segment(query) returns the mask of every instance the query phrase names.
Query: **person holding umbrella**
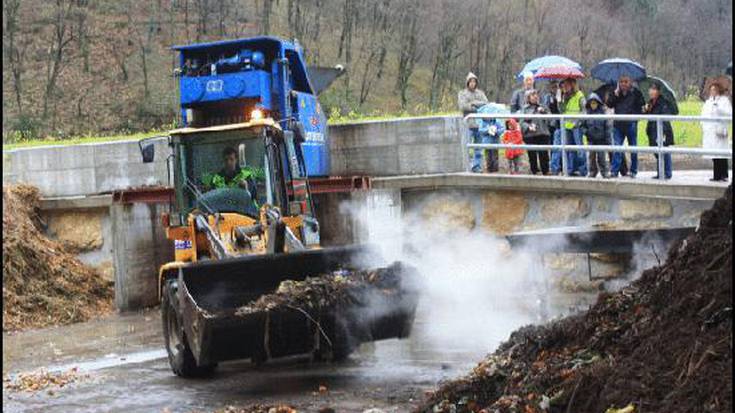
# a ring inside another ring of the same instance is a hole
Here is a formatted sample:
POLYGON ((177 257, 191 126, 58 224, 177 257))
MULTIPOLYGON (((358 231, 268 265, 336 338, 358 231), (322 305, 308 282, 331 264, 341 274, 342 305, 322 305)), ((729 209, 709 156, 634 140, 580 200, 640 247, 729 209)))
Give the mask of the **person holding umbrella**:
MULTIPOLYGON (((563 114, 580 114, 585 112, 585 97, 582 91, 577 88, 577 81, 573 78, 564 79, 563 87, 564 91, 560 99, 560 112, 563 114)), ((587 167, 586 156, 583 151, 566 151, 567 159, 567 174, 573 176, 581 176, 583 177, 587 175, 587 167)), ((582 145, 584 144, 579 120, 573 121, 569 120, 564 122, 556 132, 560 137, 557 141, 561 142, 561 128, 566 128, 566 139, 565 144, 572 145, 582 145)))
MULTIPOLYGON (((602 100, 604 104, 603 109, 604 114, 611 115, 615 113, 614 109, 609 106, 609 98, 613 93, 616 86, 612 84, 606 83, 599 87, 594 91, 602 100)), ((627 176, 628 172, 627 156, 622 153, 619 174, 622 176, 627 176)), ((610 145, 613 140, 613 120, 606 121, 609 135, 608 141, 610 145)), ((612 164, 614 152, 607 152, 608 166, 612 164)))
MULTIPOLYGON (((621 58, 612 58, 603 60, 593 67, 591 71, 592 77, 608 84, 613 84, 617 81, 617 86, 606 102, 608 106, 614 109, 615 114, 641 114, 645 101, 641 92, 633 86, 633 82, 642 80, 646 78, 646 69, 640 64, 629 59, 621 58)), ((615 146, 622 146, 626 139, 629 146, 637 146, 637 121, 614 121, 613 126, 613 141, 615 146)), ((621 169, 623 153, 614 152, 611 164, 611 177, 617 177, 621 169)), ((631 162, 628 177, 636 178, 638 164, 636 153, 631 153, 631 162)))
MULTIPOLYGON (((663 97, 661 91, 661 84, 657 82, 651 82, 648 91, 649 97, 649 101, 645 106, 643 112, 647 114, 656 115, 670 115, 677 114, 669 100, 663 97)), ((650 146, 657 146, 657 121, 648 121, 646 127, 646 132, 650 146)), ((674 139, 673 130, 669 121, 662 122, 664 139, 663 146, 669 146, 674 144, 674 139)), ((664 169, 663 173, 665 179, 672 179, 672 157, 670 153, 663 154, 664 160, 664 169)), ((658 170, 655 179, 659 179, 663 171, 658 170)), ((658 154, 654 154, 658 166, 658 154)))
MULTIPOLYGON (((613 108, 616 114, 641 114, 645 101, 641 92, 633 86, 633 81, 631 77, 627 75, 623 75, 619 78, 617 87, 609 98, 608 104, 613 108)), ((629 146, 637 146, 637 121, 615 121, 613 125, 613 135, 614 145, 621 147, 626 139, 629 146)), ((615 152, 612 159, 611 172, 612 177, 617 177, 620 170, 623 154, 620 152, 615 152)), ((636 178, 638 166, 638 160, 637 153, 631 153, 630 158, 631 162, 628 176, 632 178, 636 178)))

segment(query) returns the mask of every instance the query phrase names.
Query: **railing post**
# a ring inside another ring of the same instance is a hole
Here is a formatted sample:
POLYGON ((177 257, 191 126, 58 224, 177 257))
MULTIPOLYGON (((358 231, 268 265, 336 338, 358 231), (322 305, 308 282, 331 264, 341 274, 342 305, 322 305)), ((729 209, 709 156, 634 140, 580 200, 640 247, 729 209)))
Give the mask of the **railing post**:
POLYGON ((462 164, 466 172, 471 172, 470 150, 467 144, 471 143, 469 137, 470 131, 468 126, 469 122, 462 117, 460 128, 459 126, 460 134, 460 143, 461 147, 460 152, 462 156, 462 164))
POLYGON ((663 122, 659 119, 656 120, 657 133, 657 137, 658 157, 657 161, 658 173, 658 179, 663 180, 665 179, 664 166, 664 161, 663 154, 662 150, 664 142, 663 133, 663 122))
POLYGON ((559 118, 560 120, 560 128, 561 134, 560 132, 561 142, 561 161, 562 175, 568 176, 567 167, 566 151, 565 147, 566 139, 566 129, 564 125, 566 123, 563 116, 559 118))

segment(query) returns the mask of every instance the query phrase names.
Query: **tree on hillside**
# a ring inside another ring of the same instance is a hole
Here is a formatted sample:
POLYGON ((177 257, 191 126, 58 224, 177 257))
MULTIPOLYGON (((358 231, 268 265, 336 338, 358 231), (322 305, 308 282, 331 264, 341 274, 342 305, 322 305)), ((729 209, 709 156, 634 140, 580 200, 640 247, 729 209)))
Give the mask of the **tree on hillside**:
POLYGON ((68 0, 56 0, 54 4, 53 15, 50 20, 51 33, 50 44, 47 55, 46 62, 46 84, 43 99, 43 109, 42 116, 45 121, 49 116, 49 106, 55 98, 57 80, 65 63, 64 60, 66 54, 67 48, 74 39, 74 33, 72 27, 72 12, 76 1, 68 0))
POLYGON ((398 57, 398 68, 395 88, 400 92, 401 102, 401 109, 406 110, 408 104, 407 93, 410 79, 414 71, 417 62, 421 56, 421 52, 418 45, 420 32, 419 29, 419 15, 420 9, 418 0, 405 0, 397 2, 399 3, 396 21, 399 30, 398 35, 397 49, 398 57))
MULTIPOLYGON (((681 95, 701 82, 702 77, 720 73, 732 56, 732 1, 726 0, 569 0, 554 2, 546 0, 160 0, 148 1, 114 0, 6 0, 3 4, 3 80, 4 138, 15 139, 47 134, 63 134, 141 129, 169 124, 176 119, 176 84, 170 73, 177 61, 171 45, 249 36, 258 33, 298 39, 310 64, 344 64, 348 72, 322 96, 324 107, 338 108, 343 112, 454 110, 456 93, 469 69, 476 73, 490 99, 506 102, 516 84, 514 76, 528 60, 546 54, 561 54, 579 61, 587 70, 604 57, 625 57, 639 60, 653 74, 666 78, 681 95)), ((596 80, 585 79, 583 88, 596 86, 596 80)))
POLYGON ((364 62, 361 68, 360 88, 359 93, 358 107, 362 107, 369 95, 371 89, 375 81, 381 79, 383 74, 387 52, 387 45, 392 33, 389 27, 389 14, 390 0, 372 0, 364 2, 367 18, 363 25, 368 29, 363 32, 363 42, 360 48, 360 59, 364 62))

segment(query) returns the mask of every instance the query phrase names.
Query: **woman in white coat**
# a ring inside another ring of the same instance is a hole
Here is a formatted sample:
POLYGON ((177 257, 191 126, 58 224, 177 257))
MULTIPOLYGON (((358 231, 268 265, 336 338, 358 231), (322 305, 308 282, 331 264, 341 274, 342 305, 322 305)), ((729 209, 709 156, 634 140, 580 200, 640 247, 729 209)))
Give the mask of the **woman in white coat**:
MULTIPOLYGON (((713 83, 709 89, 709 98, 705 101, 702 111, 702 116, 719 117, 728 117, 732 116, 732 106, 730 101, 726 94, 726 89, 720 83, 713 83)), ((703 148, 708 149, 713 149, 732 150, 727 126, 727 122, 702 122, 703 138, 703 148)), ((710 181, 728 181, 728 158, 713 158, 713 177, 710 181)))

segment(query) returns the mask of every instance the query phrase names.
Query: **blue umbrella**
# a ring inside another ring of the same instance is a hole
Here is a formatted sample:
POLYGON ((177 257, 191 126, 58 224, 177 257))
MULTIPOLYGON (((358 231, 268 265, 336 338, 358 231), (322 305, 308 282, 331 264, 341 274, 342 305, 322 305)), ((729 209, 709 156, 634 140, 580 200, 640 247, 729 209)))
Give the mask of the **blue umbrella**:
POLYGON ((582 70, 582 66, 578 63, 572 60, 562 56, 549 55, 530 60, 517 75, 517 80, 522 80, 525 73, 535 74, 539 70, 545 67, 558 66, 567 66, 582 70))
MULTIPOLYGON (((505 105, 497 103, 489 103, 484 105, 477 109, 477 114, 506 114, 510 113, 509 108, 505 105)), ((489 127, 495 125, 498 131, 497 134, 501 135, 504 129, 504 123, 496 119, 479 119, 480 123, 478 124, 480 133, 488 133, 489 127)))
POLYGON ((592 77, 606 83, 615 84, 621 76, 625 75, 636 81, 642 80, 646 78, 646 69, 639 63, 629 59, 619 58, 614 58, 601 61, 596 66, 592 68, 591 73, 592 77))

